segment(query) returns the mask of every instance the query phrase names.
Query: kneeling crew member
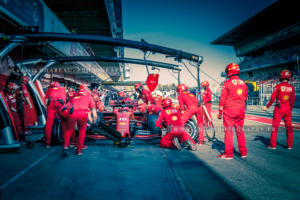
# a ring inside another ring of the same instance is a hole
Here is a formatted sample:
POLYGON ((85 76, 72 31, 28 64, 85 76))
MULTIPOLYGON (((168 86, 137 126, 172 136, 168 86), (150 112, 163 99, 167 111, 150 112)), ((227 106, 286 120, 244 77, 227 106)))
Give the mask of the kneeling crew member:
POLYGON ((180 143, 186 143, 192 151, 197 149, 195 145, 195 143, 188 133, 185 131, 184 126, 181 119, 181 115, 179 110, 175 108, 172 108, 172 103, 171 99, 163 99, 162 103, 163 109, 160 113, 155 125, 157 126, 155 127, 162 127, 163 120, 170 129, 170 131, 164 136, 163 137, 160 142, 160 147, 165 148, 172 148, 175 146, 180 151, 181 147, 180 143))

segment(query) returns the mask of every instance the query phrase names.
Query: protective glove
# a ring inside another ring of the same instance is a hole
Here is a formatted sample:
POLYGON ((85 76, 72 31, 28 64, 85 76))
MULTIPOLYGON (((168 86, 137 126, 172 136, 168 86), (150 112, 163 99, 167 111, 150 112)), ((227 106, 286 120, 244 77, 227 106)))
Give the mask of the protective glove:
POLYGON ((218 119, 222 119, 223 115, 222 117, 223 111, 224 110, 219 110, 218 117, 218 119))
POLYGON ((64 106, 61 110, 63 113, 68 107, 68 106, 64 106))
POLYGON ((63 100, 62 99, 58 99, 60 100, 56 100, 62 105, 64 105, 65 104, 63 100))
POLYGON ((72 114, 74 110, 74 109, 73 105, 70 109, 69 113, 72 114))

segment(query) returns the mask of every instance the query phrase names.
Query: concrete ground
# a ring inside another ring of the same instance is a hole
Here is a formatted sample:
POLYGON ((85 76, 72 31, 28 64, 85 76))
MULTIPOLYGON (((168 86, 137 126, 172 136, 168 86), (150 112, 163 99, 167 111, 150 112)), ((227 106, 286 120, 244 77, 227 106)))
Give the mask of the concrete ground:
POLYGON ((158 140, 148 141, 133 141, 130 147, 122 149, 114 147, 110 141, 87 142, 89 148, 84 151, 82 156, 75 156, 75 149, 68 158, 61 157, 61 147, 57 146, 47 149, 41 144, 35 144, 34 149, 28 149, 23 145, 21 154, 11 152, 0 152, 0 158, 1 162, 0 169, 1 200, 28 199, 32 200, 39 199, 74 199, 173 199, 281 199, 300 199, 300 131, 295 131, 295 142, 293 150, 287 150, 285 142, 286 137, 284 128, 280 128, 278 136, 278 145, 276 150, 270 150, 265 147, 268 143, 271 127, 246 120, 245 126, 248 152, 247 159, 240 158, 235 138, 235 147, 234 160, 219 160, 217 156, 223 149, 223 132, 221 122, 213 115, 217 132, 216 136, 218 140, 214 143, 208 143, 201 146, 197 152, 179 151, 172 149, 161 149, 157 147, 158 140))

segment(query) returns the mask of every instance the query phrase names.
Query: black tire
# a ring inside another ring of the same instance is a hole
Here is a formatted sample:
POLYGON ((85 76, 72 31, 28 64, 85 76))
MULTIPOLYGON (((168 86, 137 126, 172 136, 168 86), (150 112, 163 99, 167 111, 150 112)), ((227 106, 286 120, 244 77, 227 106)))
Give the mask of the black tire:
POLYGON ((189 120, 185 123, 184 127, 186 131, 191 137, 195 142, 198 138, 198 129, 197 122, 195 120, 191 119, 189 120))
POLYGON ((205 127, 205 123, 204 126, 205 134, 208 140, 211 141, 215 140, 215 129, 213 123, 211 122, 209 126, 205 127))
POLYGON ((147 116, 148 128, 151 132, 153 134, 161 134, 161 129, 155 126, 155 124, 158 118, 158 115, 154 114, 153 115, 149 115, 147 116))
POLYGON ((57 117, 54 121, 53 128, 52 126, 51 142, 53 144, 62 144, 63 142, 62 131, 61 122, 57 117))

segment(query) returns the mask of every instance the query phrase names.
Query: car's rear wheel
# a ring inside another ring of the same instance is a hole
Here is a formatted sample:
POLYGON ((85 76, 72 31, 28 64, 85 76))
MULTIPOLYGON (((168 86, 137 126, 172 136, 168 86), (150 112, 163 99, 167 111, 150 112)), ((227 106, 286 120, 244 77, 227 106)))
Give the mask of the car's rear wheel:
POLYGON ((197 122, 195 120, 191 119, 189 120, 185 123, 184 127, 186 131, 191 137, 195 142, 198 138, 198 129, 197 122))
POLYGON ((147 119, 148 123, 148 128, 151 132, 153 134, 159 134, 161 133, 161 129, 155 126, 155 124, 158 118, 158 115, 154 114, 152 115, 148 115, 147 119))
POLYGON ((51 143, 54 144, 62 144, 63 142, 63 138, 62 131, 61 122, 60 120, 56 118, 54 121, 53 127, 52 130, 51 141, 52 139, 51 143))

